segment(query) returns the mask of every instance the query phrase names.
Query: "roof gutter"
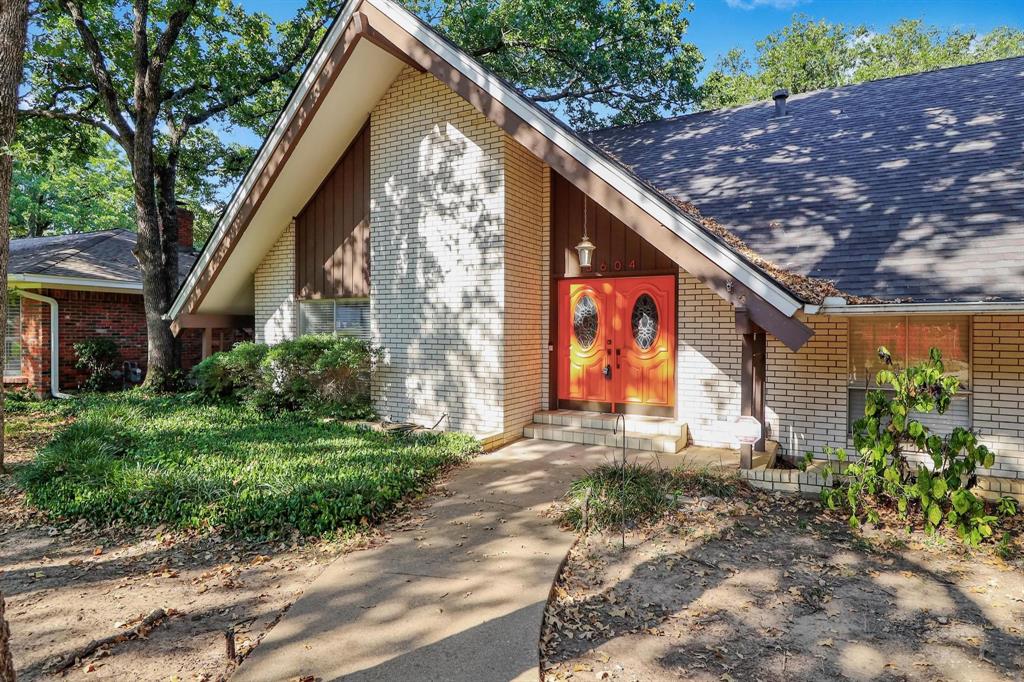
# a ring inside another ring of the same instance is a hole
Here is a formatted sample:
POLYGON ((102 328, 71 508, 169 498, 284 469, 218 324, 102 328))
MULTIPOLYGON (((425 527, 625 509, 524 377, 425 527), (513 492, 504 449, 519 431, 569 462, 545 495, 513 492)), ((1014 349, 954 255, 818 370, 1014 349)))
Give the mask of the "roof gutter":
POLYGON ((13 282, 30 284, 51 285, 56 288, 71 287, 78 287, 111 290, 143 291, 143 283, 120 280, 107 280, 92 278, 55 276, 51 275, 42 275, 27 273, 13 273, 8 275, 8 281, 13 282))
POLYGON ((70 398, 68 394, 61 393, 59 389, 59 372, 60 368, 59 359, 59 305, 56 299, 24 290, 20 290, 19 294, 26 298, 48 304, 50 308, 50 371, 51 375, 50 388, 51 395, 55 398, 70 398))
POLYGON ((836 315, 841 316, 874 315, 937 314, 974 314, 997 313, 1024 313, 1024 301, 985 301, 963 302, 909 303, 874 304, 848 304, 843 300, 830 297, 821 305, 804 304, 804 312, 809 315, 836 315))

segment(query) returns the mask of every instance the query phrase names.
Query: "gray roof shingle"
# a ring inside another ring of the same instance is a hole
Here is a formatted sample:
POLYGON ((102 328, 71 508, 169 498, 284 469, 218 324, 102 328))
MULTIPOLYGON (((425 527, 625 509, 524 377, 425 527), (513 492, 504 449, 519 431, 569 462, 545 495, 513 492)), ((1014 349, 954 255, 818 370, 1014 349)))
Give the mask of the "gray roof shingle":
POLYGON ((733 109, 704 112, 637 126, 606 129, 592 133, 591 140, 667 196, 690 202, 744 240, 757 253, 791 272, 835 281, 839 289, 853 295, 933 301, 1024 300, 1024 57, 918 74, 790 96, 787 117, 773 118, 774 104, 767 101, 733 109))
MULTIPOLYGON (((135 249, 137 234, 124 230, 108 230, 85 233, 34 238, 15 239, 11 241, 9 269, 10 274, 87 278, 112 282, 130 282, 141 283, 141 272, 137 261, 131 250, 135 249)), ((197 256, 193 249, 179 249, 179 282, 187 274, 197 256)))

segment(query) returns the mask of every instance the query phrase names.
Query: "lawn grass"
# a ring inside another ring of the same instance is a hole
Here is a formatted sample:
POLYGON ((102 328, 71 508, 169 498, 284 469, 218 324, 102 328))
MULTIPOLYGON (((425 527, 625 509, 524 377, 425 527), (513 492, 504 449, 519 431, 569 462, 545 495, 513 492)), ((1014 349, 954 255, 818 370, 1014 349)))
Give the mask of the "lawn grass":
POLYGON ((29 502, 65 520, 84 518, 96 523, 121 521, 131 525, 168 525, 181 528, 218 528, 250 537, 279 537, 295 530, 304 535, 321 535, 379 521, 403 498, 425 489, 444 470, 466 459, 479 448, 475 440, 462 434, 391 435, 344 422, 286 413, 270 418, 246 407, 198 404, 185 397, 151 395, 139 390, 126 393, 76 398, 74 422, 62 428, 33 461, 17 472, 29 502))

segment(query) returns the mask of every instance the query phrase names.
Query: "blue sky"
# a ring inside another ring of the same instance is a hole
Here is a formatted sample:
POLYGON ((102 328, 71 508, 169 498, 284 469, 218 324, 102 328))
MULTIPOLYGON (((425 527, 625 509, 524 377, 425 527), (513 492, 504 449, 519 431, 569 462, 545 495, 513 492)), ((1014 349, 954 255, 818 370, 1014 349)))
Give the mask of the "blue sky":
POLYGON ((691 27, 687 37, 700 48, 710 66, 721 55, 736 46, 752 51, 756 41, 787 24, 794 13, 802 12, 814 18, 852 25, 866 24, 882 30, 902 18, 917 18, 946 29, 957 28, 984 33, 1000 25, 1024 26, 1024 3, 1019 0, 695 0, 695 9, 691 16, 691 27))
MULTIPOLYGON (((920 18, 931 24, 943 27, 985 32, 998 25, 1024 25, 1024 3, 1020 0, 694 0, 695 9, 691 16, 691 27, 687 38, 699 47, 710 66, 722 54, 737 46, 751 50, 756 40, 787 24, 794 13, 803 12, 814 18, 855 25, 866 24, 882 29, 902 18, 920 18)), ((279 20, 292 16, 302 4, 302 0, 242 0, 242 4, 252 10, 264 11, 279 20)))
MULTIPOLYGON (((999 25, 1024 26, 1024 0, 694 0, 695 10, 690 14, 691 24, 686 39, 699 47, 705 58, 705 70, 713 66, 718 57, 734 47, 741 47, 752 53, 756 41, 789 23, 794 13, 804 13, 814 18, 854 25, 866 24, 882 30, 902 18, 919 18, 930 24, 947 29, 956 28, 984 33, 999 25)), ((240 0, 247 9, 268 12, 276 21, 291 17, 302 5, 304 0, 240 0)), ((235 129, 230 135, 233 139, 255 146, 261 141, 247 131, 235 129)))

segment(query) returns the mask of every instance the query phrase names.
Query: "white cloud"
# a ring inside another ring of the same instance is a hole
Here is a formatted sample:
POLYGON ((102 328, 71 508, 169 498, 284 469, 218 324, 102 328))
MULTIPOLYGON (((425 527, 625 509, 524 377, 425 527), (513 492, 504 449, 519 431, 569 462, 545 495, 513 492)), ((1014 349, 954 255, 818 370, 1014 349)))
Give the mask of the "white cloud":
POLYGON ((805 0, 725 0, 726 4, 732 8, 748 10, 763 7, 767 7, 779 10, 786 10, 791 9, 801 4, 804 4, 805 0))

